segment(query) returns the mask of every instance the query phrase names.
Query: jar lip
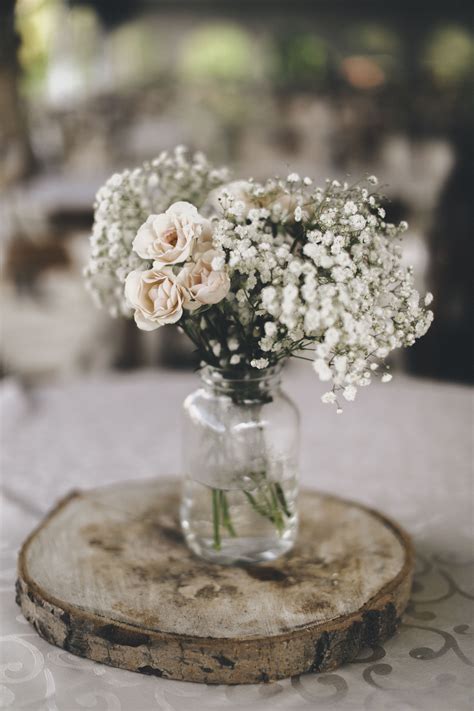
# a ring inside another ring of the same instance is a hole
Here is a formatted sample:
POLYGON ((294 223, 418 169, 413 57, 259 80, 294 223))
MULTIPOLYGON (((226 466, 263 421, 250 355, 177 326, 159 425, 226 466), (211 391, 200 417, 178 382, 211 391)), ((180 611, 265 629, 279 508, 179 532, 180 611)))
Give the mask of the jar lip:
POLYGON ((279 378, 284 365, 283 361, 263 369, 257 369, 250 367, 245 370, 232 370, 218 367, 205 363, 199 370, 201 377, 204 381, 212 384, 221 383, 257 383, 279 378))

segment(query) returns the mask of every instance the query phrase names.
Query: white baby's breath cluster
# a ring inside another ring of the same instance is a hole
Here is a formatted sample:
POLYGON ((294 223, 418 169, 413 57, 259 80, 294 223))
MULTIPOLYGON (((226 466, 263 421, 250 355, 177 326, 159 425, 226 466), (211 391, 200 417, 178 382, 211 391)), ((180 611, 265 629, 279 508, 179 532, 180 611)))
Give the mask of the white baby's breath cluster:
POLYGON ((239 183, 223 189, 220 198, 223 215, 214 226, 214 242, 225 251, 233 289, 228 298, 236 322, 244 327, 248 339, 233 353, 255 368, 264 368, 292 355, 311 359, 318 377, 333 387, 322 397, 324 403, 338 403, 338 392, 347 400, 354 400, 358 388, 368 385, 379 373, 383 382, 388 382, 392 376, 379 366, 393 349, 411 345, 427 331, 434 315, 425 308, 433 298, 429 293, 421 303, 419 293, 414 289, 412 270, 401 265, 401 235, 407 228, 406 222, 396 226, 385 221, 385 212, 377 195, 370 192, 377 179, 372 175, 365 184, 352 186, 329 180, 324 188, 314 188, 310 179, 291 174, 286 180, 269 180, 265 184, 239 183), (248 362, 248 350, 253 356, 248 362))
POLYGON ((330 387, 321 399, 340 408, 339 395, 350 401, 377 376, 385 383, 392 378, 384 362, 391 350, 412 344, 428 330, 434 314, 427 308, 433 297, 429 293, 422 300, 414 287, 412 269, 401 265, 401 237, 408 224, 391 225, 375 189, 378 181, 374 176, 352 186, 329 180, 323 187, 315 187, 311 179, 292 173, 285 179, 272 178, 261 184, 251 180, 224 184, 225 171, 212 169, 205 158, 199 154, 190 159, 182 148, 170 156, 166 154, 139 169, 112 177, 98 193, 90 263, 87 272, 88 283, 97 300, 113 312, 127 314, 133 309, 138 327, 150 330, 166 323, 177 323, 193 341, 202 361, 235 372, 266 369, 292 356, 312 361, 316 374, 330 387))
POLYGON ((151 214, 164 213, 172 203, 182 200, 189 201, 199 208, 208 196, 209 192, 229 179, 227 168, 214 168, 203 153, 190 154, 183 146, 177 146, 172 153, 163 152, 155 159, 145 163, 140 167, 112 175, 97 193, 89 263, 85 271, 86 285, 98 305, 107 309, 112 316, 123 315, 128 316, 133 312, 124 294, 125 279, 132 270, 145 268, 149 263, 132 250, 132 243, 140 227, 151 214))

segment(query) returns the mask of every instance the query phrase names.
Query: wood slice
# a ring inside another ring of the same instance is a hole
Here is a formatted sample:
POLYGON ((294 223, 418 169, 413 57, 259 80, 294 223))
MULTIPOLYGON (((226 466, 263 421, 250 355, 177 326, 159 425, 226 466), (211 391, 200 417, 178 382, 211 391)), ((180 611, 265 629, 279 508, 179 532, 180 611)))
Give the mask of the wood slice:
POLYGON ((409 596, 413 569, 412 546, 401 529, 382 515, 351 502, 305 490, 300 498, 301 526, 296 547, 290 555, 273 563, 246 566, 219 566, 196 558, 185 546, 178 523, 179 484, 167 479, 115 485, 86 492, 74 492, 62 501, 31 535, 20 552, 16 598, 25 616, 44 639, 72 653, 110 665, 147 674, 195 682, 237 684, 274 680, 306 672, 330 671, 355 657, 361 648, 375 645, 395 633, 409 596))

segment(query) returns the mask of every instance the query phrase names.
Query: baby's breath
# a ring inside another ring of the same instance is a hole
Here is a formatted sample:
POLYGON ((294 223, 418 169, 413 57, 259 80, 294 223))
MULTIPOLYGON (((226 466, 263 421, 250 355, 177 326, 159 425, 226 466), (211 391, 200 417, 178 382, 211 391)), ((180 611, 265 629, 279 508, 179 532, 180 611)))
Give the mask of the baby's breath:
MULTIPOLYGON (((384 383, 392 379, 383 362, 393 349, 411 345, 427 332, 434 314, 427 308, 434 298, 429 292, 422 299, 414 287, 413 269, 402 264, 401 236, 408 223, 391 224, 374 189, 378 182, 374 175, 354 186, 328 179, 324 187, 314 186, 312 180, 292 173, 285 179, 272 178, 262 184, 252 180, 225 184, 226 171, 213 169, 201 153, 190 158, 180 147, 171 155, 165 153, 138 169, 114 175, 98 193, 87 276, 88 286, 98 302, 115 314, 130 314, 123 286, 128 273, 151 267, 132 250, 132 243, 140 227, 151 214, 163 213, 175 201, 189 201, 199 208, 205 204, 212 226, 212 257, 209 270, 228 274, 231 288, 222 300, 185 313, 178 323, 195 344, 201 360, 226 369, 243 370, 268 368, 291 356, 311 361, 320 380, 330 385, 321 401, 340 407, 338 396, 352 402, 359 388, 367 386, 378 376, 384 383)), ((174 279, 179 280, 184 264, 174 264, 174 279)))
POLYGON ((201 152, 191 156, 184 147, 179 146, 171 153, 163 152, 155 159, 144 163, 141 167, 112 175, 98 192, 94 206, 95 210, 89 262, 85 270, 86 285, 98 305, 104 307, 114 316, 132 314, 124 294, 124 283, 127 276, 132 270, 145 268, 149 264, 135 253, 131 246, 139 228, 150 214, 163 213, 173 202, 185 200, 201 207, 210 191, 223 184, 229 178, 227 169, 215 169, 201 152))
MULTIPOLYGON (((432 312, 426 309, 433 297, 428 292, 421 305, 419 295, 414 286, 412 269, 404 267, 401 260, 401 235, 407 228, 406 222, 396 225, 386 222, 379 196, 372 192, 378 180, 370 175, 366 185, 343 186, 337 181, 327 181, 325 188, 313 187, 310 181, 300 182, 299 176, 291 174, 286 180, 247 184, 245 192, 239 183, 239 201, 245 203, 246 209, 228 210, 214 223, 214 242, 224 251, 236 298, 232 303, 233 319, 244 326, 245 338, 241 339, 242 362, 258 368, 263 359, 268 366, 290 356, 313 360, 314 369, 322 381, 332 383, 333 389, 323 396, 323 402, 337 404, 337 390, 346 400, 353 401, 359 388, 368 385, 378 374, 379 364, 396 348, 411 345, 426 332, 433 318, 432 312)), ((229 186, 226 191, 227 204, 234 202, 229 186)), ((381 376, 382 382, 389 382, 391 375, 386 373, 381 376)))

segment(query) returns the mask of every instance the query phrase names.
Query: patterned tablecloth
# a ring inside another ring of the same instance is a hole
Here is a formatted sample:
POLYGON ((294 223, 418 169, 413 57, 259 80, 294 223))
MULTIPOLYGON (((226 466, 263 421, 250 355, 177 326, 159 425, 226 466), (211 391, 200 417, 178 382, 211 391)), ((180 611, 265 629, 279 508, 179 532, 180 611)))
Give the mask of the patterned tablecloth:
POLYGON ((196 375, 164 372, 97 378, 25 392, 13 381, 4 381, 0 393, 2 416, 1 602, 2 659, 0 666, 0 708, 39 711, 73 711, 84 709, 119 711, 171 711, 222 710, 337 709, 461 711, 472 709, 474 660, 472 614, 474 596, 472 534, 471 431, 471 391, 467 388, 397 377, 390 384, 370 386, 340 417, 318 400, 322 390, 309 369, 295 368, 287 373, 286 386, 302 409, 302 483, 361 501, 397 518, 414 537, 417 550, 417 570, 411 602, 398 636, 378 648, 364 650, 354 662, 333 673, 309 675, 260 686, 215 687, 146 677, 97 664, 56 649, 40 639, 20 613, 14 599, 16 554, 21 541, 57 499, 72 488, 93 486, 114 481, 179 472, 179 408, 185 394, 195 386, 196 375))

